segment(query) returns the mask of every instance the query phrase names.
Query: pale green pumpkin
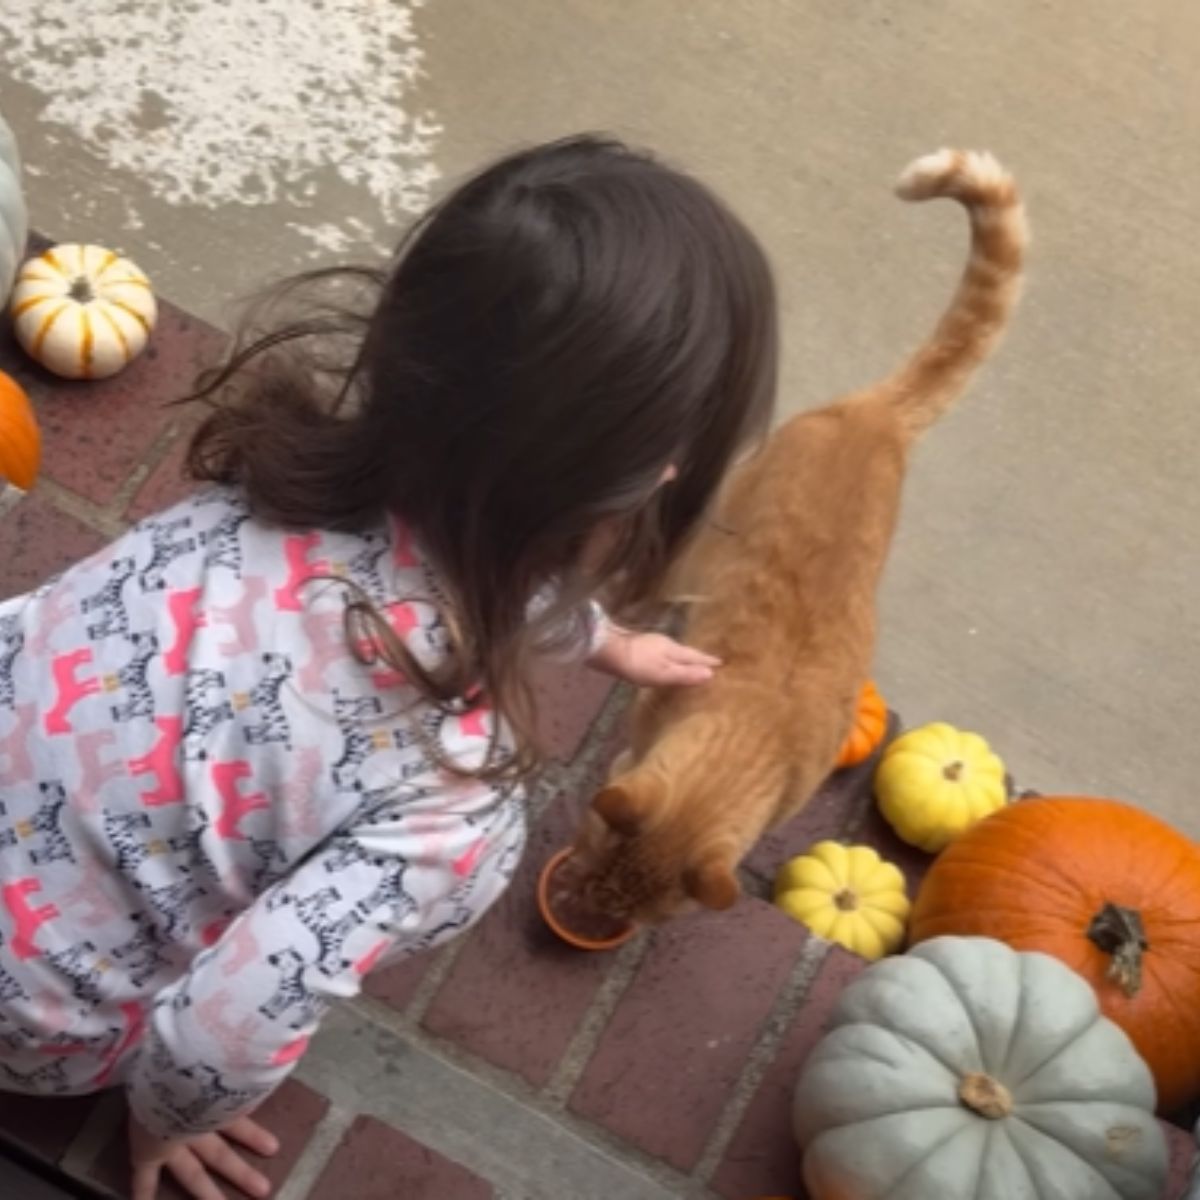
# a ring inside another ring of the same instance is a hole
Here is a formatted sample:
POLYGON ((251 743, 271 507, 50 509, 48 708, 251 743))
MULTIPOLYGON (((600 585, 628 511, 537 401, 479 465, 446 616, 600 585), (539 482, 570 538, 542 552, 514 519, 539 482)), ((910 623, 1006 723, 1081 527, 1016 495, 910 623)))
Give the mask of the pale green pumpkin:
POLYGON ((28 217, 22 190, 20 161, 15 137, 6 122, 0 116, 0 307, 7 303, 19 267, 24 257, 28 230, 28 217))
POLYGON ((1166 1139, 1154 1116, 1155 1090, 1150 1071, 1121 1029, 1101 1015, 1095 995, 1083 979, 1057 960, 1039 953, 1019 953, 991 939, 945 937, 923 943, 903 957, 889 958, 867 969, 839 998, 829 1032, 809 1057, 796 1090, 794 1114, 795 1133, 805 1148, 804 1177, 811 1200, 1112 1200, 1161 1200, 1168 1175, 1166 1139))

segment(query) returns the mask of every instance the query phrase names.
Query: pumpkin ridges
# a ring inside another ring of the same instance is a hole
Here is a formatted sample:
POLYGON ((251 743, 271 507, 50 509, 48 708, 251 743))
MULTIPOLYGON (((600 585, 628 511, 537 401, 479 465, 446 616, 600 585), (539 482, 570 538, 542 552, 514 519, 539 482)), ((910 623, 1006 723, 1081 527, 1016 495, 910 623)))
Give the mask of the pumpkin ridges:
POLYGON ((15 320, 34 308, 39 305, 53 301, 56 297, 48 295, 37 295, 39 296, 30 297, 13 306, 11 313, 12 318, 15 320))
MULTIPOLYGON (((1010 873, 1016 871, 1018 864, 1026 866, 1030 858, 1014 855, 1012 865, 967 858, 952 853, 961 846, 961 842, 952 844, 944 853, 940 862, 946 864, 945 877, 952 878, 951 866, 964 874, 963 888, 969 892, 977 886, 979 873, 996 872, 1010 873)), ((1028 878, 1027 887, 1052 892, 1066 900, 1073 901, 1079 897, 1079 891, 1066 883, 1060 884, 1041 878, 1028 878)))
MULTIPOLYGON (((988 872, 986 865, 969 863, 952 864, 961 868, 962 879, 955 885, 949 872, 938 877, 938 890, 929 893, 923 888, 915 903, 911 933, 914 944, 938 933, 960 932, 969 924, 973 933, 989 935, 991 917, 1034 919, 1029 907, 1021 904, 1016 897, 1008 904, 992 896, 986 889, 994 886, 1005 887, 1006 879, 982 883, 988 872), (940 921, 929 917, 926 911, 931 905, 936 909, 952 909, 940 921), (978 904, 986 913, 973 911, 971 904, 978 904)), ((1044 936, 1060 937, 1066 931, 1073 933, 1084 930, 1099 905, 1079 892, 1057 891, 1035 876, 1027 875, 1021 881, 1026 897, 1040 890, 1048 892, 1047 905, 1061 904, 1061 908, 1040 918, 1045 924, 1039 928, 1044 936)), ((991 868, 990 874, 1015 875, 1015 870, 1000 872, 998 868, 991 868)), ((1010 941, 1010 927, 1006 925, 1005 941, 1010 941)), ((1028 936, 1031 930, 1024 926, 1020 936, 1028 936)), ((1161 938, 1155 938, 1160 947, 1166 945, 1161 938)), ((1102 957, 1096 949, 1097 961, 1102 957)))
POLYGON ((129 285, 141 287, 148 290, 152 290, 149 280, 144 278, 129 277, 120 279, 106 281, 103 285, 102 292, 106 294, 108 290, 116 287, 129 285))
POLYGON ((44 318, 32 342, 33 352, 35 356, 40 353, 45 340, 60 315, 70 307, 70 302, 65 300, 55 310, 44 318))
POLYGON ((777 871, 773 891, 774 903, 784 912, 804 924, 818 936, 837 942, 855 954, 874 959, 903 945, 904 923, 911 907, 902 873, 893 865, 882 861, 876 849, 826 840, 812 845, 805 854, 790 860, 777 871))
POLYGON ((1003 808, 1008 801, 1002 762, 982 738, 942 722, 911 729, 891 743, 883 753, 873 784, 880 812, 902 840, 933 853, 943 850, 981 818, 1003 808))
POLYGON ((92 370, 94 337, 92 324, 88 308, 84 306, 79 309, 81 325, 81 344, 80 351, 82 376, 86 379, 91 378, 92 370))
POLYGON ((1190 1026, 1196 1036, 1200 1038, 1200 1012, 1187 1004, 1186 997, 1182 996, 1174 981, 1166 978, 1164 972, 1168 965, 1160 954, 1147 959, 1144 965, 1144 986, 1160 989, 1166 1004, 1174 1010, 1174 1014, 1179 1024, 1185 1027, 1190 1026))
POLYGON ((26 260, 21 266, 17 275, 16 284, 29 283, 44 283, 57 287, 61 287, 63 280, 62 272, 57 270, 52 263, 46 261, 41 257, 26 260))
POLYGON ((70 273, 63 262, 58 258, 55 252, 55 248, 50 248, 43 252, 41 259, 55 270, 61 276, 67 277, 70 273))
POLYGON ((94 270, 94 277, 98 279, 111 268, 113 264, 119 261, 121 256, 115 251, 107 249, 103 251, 103 262, 94 270))
MULTIPOLYGON (((1060 880, 1069 894, 1073 896, 1079 893, 1079 879, 1053 856, 1045 854, 1046 840, 1056 823, 1048 820, 1035 821, 1027 818, 1028 808, 1021 808, 1021 820, 1014 821, 1010 815, 1017 810, 1015 805, 999 810, 988 819, 988 859, 993 864, 1006 853, 1011 855, 1014 869, 1019 863, 1025 876, 1029 874, 1024 868, 1035 861, 1060 880)), ((1084 835, 1073 839, 1072 852, 1077 861, 1087 853, 1084 835)), ((961 843, 947 848, 946 861, 953 862, 964 852, 961 843)), ((1045 884, 1045 880, 1039 877, 1038 882, 1045 884)), ((1031 802, 1021 802, 1028 806, 1031 802)))
POLYGON ((104 306, 99 309, 102 316, 110 325, 123 353, 126 364, 130 361, 132 356, 131 349, 127 338, 119 324, 104 306))
POLYGON ((858 698, 853 724, 840 749, 834 766, 838 769, 856 765, 866 760, 881 742, 886 733, 888 721, 887 705, 872 681, 868 680, 863 685, 858 698))
POLYGON ((148 335, 151 331, 151 327, 146 317, 135 309, 132 305, 125 301, 110 297, 106 297, 107 303, 125 312, 141 325, 148 335))

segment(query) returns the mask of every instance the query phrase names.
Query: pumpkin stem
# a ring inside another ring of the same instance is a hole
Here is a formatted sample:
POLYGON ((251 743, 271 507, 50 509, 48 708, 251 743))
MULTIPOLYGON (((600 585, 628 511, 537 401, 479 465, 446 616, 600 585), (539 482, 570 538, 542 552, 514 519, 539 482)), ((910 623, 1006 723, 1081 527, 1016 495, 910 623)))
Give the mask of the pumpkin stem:
POLYGON ((1107 971, 1107 977, 1117 983, 1127 997, 1133 997, 1140 991, 1142 980, 1142 958, 1149 945, 1139 911, 1107 902, 1091 921, 1087 931, 1088 938, 1102 951, 1113 956, 1107 971))
POLYGON ((943 769, 943 775, 946 780, 951 782, 955 782, 959 780, 965 767, 964 761, 957 760, 946 765, 943 769))
POLYGON ((833 901, 838 910, 844 912, 856 911, 859 906, 859 901, 855 892, 848 887, 842 889, 834 895, 833 901))
POLYGON ((990 1120, 1002 1119, 1012 1114, 1013 1102, 1011 1094, 1004 1085, 985 1073, 970 1073, 961 1080, 958 1095, 961 1103, 976 1114, 990 1120))
POLYGON ((90 303, 96 296, 90 280, 85 276, 74 277, 69 290, 69 295, 72 300, 82 304, 90 303))

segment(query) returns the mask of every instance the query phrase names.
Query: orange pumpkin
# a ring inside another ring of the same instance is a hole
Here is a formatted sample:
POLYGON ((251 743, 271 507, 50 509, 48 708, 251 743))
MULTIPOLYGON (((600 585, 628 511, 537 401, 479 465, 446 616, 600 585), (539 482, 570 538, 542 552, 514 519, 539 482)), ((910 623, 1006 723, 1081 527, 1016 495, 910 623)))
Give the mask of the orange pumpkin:
POLYGON ((888 721, 887 705, 873 683, 867 680, 860 694, 854 726, 843 744, 835 764, 838 769, 857 765, 869 758, 885 737, 888 721))
POLYGON ((25 492, 32 487, 39 470, 41 455, 41 435, 29 400, 23 389, 9 376, 0 371, 0 481, 6 480, 25 492))
POLYGON ((978 935, 997 939, 1020 951, 1041 951, 1057 957, 1093 984, 1104 1013, 1125 1030, 1155 1076, 1160 1112, 1175 1110, 1200 1094, 1200 848, 1161 820, 1121 802, 1078 797, 1050 797, 1019 802, 981 821, 943 851, 926 876, 913 909, 908 935, 912 944, 942 935, 978 935))

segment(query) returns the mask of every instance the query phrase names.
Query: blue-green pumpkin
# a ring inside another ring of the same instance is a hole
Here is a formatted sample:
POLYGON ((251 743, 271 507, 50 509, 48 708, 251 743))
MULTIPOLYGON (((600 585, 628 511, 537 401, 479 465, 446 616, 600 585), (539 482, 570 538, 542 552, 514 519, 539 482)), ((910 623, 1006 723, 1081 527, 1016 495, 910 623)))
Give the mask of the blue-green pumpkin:
POLYGON ((28 215, 22 189, 20 161, 15 137, 4 119, 0 116, 0 306, 7 303, 19 268, 24 257, 28 230, 28 215))

